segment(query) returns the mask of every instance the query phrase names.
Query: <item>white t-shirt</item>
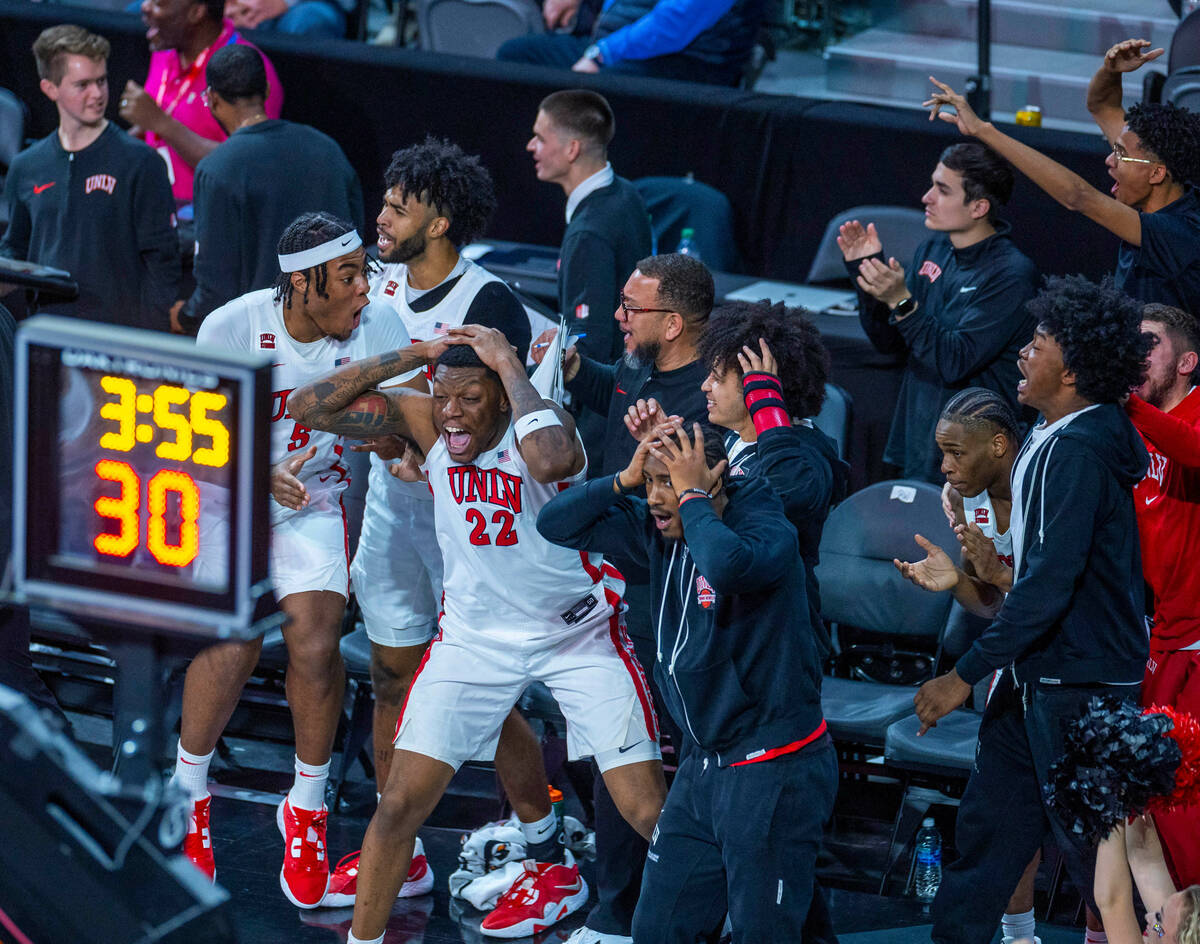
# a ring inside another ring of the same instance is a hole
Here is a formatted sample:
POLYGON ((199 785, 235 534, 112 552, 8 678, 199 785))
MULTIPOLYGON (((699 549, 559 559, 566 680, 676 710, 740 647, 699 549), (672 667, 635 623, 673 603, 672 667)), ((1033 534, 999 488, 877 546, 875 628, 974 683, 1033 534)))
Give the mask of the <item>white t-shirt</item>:
MULTIPOLYGON (((336 509, 339 495, 349 484, 349 473, 342 460, 343 440, 336 434, 314 430, 295 422, 287 411, 287 399, 292 391, 330 373, 349 362, 410 345, 403 322, 386 308, 370 304, 362 310, 360 323, 346 342, 330 337, 307 343, 296 342, 287 332, 283 317, 283 303, 273 301, 274 289, 269 288, 248 293, 215 310, 201 323, 196 342, 238 352, 261 352, 272 358, 271 463, 277 463, 291 453, 317 446, 317 454, 303 466, 298 475, 311 497, 306 512, 336 509)), ((298 513, 271 501, 273 523, 285 520, 298 513)))
MULTIPOLYGON (((512 640, 571 632, 581 621, 611 610, 602 585, 603 556, 552 545, 537 532, 536 521, 541 508, 562 490, 564 483, 539 484, 532 476, 517 449, 514 429, 511 424, 495 447, 479 455, 471 465, 460 465, 450 457, 442 436, 430 452, 425 465, 433 495, 436 533, 444 564, 444 609, 447 625, 512 640)), ((583 482, 586 468, 565 483, 583 482)))
POLYGON ((1011 522, 1009 529, 1002 533, 998 532, 996 515, 988 493, 985 489, 977 496, 963 498, 966 521, 978 525, 985 536, 992 540, 998 558, 1010 568, 1013 564, 1012 533, 1011 522))

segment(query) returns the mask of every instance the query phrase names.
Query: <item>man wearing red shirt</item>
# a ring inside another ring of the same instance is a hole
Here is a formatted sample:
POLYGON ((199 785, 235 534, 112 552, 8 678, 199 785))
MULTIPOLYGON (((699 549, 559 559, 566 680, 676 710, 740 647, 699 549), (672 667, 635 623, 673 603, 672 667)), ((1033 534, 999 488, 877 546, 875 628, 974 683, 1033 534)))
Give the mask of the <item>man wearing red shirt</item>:
MULTIPOLYGON (((1160 303, 1145 306, 1142 328, 1159 339, 1149 357, 1146 381, 1128 398, 1127 413, 1142 437, 1151 456, 1148 474, 1134 489, 1145 578, 1153 594, 1154 610, 1149 656, 1142 691, 1143 705, 1169 705, 1200 717, 1200 571, 1195 564, 1200 558, 1200 398, 1193 375, 1200 361, 1200 331, 1194 318, 1183 311, 1160 303)), ((1194 809, 1155 816, 1167 861, 1179 888, 1200 881, 1200 810, 1194 809)))
MULTIPOLYGON (((214 52, 231 43, 251 45, 223 15, 225 0, 142 0, 141 12, 152 55, 145 87, 129 80, 120 100, 120 116, 143 134, 147 143, 161 152, 168 164, 174 198, 180 204, 192 202, 194 171, 196 164, 228 136, 209 111, 204 101, 206 67, 214 52)), ((268 118, 279 119, 283 103, 283 89, 272 63, 263 55, 268 84, 265 112, 268 118)))

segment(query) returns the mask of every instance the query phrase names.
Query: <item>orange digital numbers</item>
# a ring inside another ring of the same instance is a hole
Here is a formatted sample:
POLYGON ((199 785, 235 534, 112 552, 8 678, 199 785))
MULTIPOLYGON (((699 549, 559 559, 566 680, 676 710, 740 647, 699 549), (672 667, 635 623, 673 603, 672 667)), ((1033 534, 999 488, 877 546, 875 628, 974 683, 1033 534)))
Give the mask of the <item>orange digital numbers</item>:
MULTIPOLYGON (((200 499, 198 487, 192 477, 181 471, 166 469, 157 472, 147 485, 146 503, 149 513, 146 531, 146 545, 153 558, 163 565, 181 567, 191 564, 199 553, 199 521, 200 499), (177 543, 171 543, 168 536, 168 496, 173 493, 178 497, 179 530, 177 543)), ((140 544, 141 522, 140 508, 141 479, 128 463, 105 459, 97 462, 95 469, 98 479, 119 483, 120 491, 117 496, 101 496, 94 501, 94 509, 102 517, 115 523, 116 533, 105 531, 94 538, 93 545, 100 554, 116 557, 128 557, 140 544)))
POLYGON ((94 538, 94 547, 102 554, 118 557, 127 557, 139 545, 139 529, 140 479, 129 464, 112 460, 100 460, 94 468, 99 479, 120 483, 120 494, 116 496, 102 496, 96 499, 94 507, 99 516, 116 521, 117 533, 101 533, 94 538))
POLYGON ((190 460, 199 465, 221 468, 230 462, 230 432, 224 421, 213 415, 226 408, 228 397, 215 391, 202 390, 194 393, 185 387, 161 383, 149 393, 139 394, 135 381, 127 377, 107 375, 100 378, 100 389, 115 398, 100 405, 100 417, 115 423, 117 427, 101 434, 99 444, 102 449, 117 452, 131 452, 138 443, 149 443, 159 438, 154 454, 161 459, 179 462, 190 460), (193 448, 195 437, 207 438, 208 444, 193 448))

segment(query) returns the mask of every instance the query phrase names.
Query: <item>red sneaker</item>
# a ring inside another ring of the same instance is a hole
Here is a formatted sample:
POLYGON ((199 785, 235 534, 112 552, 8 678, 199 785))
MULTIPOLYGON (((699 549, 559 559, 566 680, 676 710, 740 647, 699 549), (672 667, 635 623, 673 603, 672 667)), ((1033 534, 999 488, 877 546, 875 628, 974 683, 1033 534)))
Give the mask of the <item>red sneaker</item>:
POLYGON ((538 863, 527 859, 524 863, 524 873, 499 900, 496 908, 481 921, 481 931, 485 936, 504 938, 518 938, 536 934, 545 930, 583 906, 588 899, 588 888, 575 865, 538 863))
POLYGON ((184 855, 211 880, 215 882, 215 863, 212 848, 210 829, 210 812, 211 796, 207 796, 201 800, 194 801, 187 831, 183 846, 184 855))
POLYGON ((326 828, 327 810, 313 811, 294 809, 286 796, 277 809, 277 825, 285 840, 285 852, 280 874, 280 883, 285 896, 297 907, 309 909, 319 906, 328 889, 330 877, 326 851, 326 828))
MULTIPOLYGON (((360 850, 342 858, 332 872, 328 890, 321 903, 322 907, 332 908, 351 906, 355 901, 360 850)), ((410 898, 426 894, 433 889, 434 876, 426 857, 421 839, 417 837, 413 855, 406 879, 397 897, 410 898)))

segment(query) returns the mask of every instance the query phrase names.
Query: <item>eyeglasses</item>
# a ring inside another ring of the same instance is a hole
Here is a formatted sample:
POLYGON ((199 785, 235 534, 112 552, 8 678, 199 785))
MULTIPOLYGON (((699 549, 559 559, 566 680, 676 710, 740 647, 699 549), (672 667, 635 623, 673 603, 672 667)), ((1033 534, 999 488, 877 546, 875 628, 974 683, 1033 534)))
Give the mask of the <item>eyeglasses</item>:
POLYGON ((1112 152, 1118 161, 1129 163, 1136 163, 1149 165, 1159 163, 1159 161, 1131 157, 1125 154, 1119 149, 1119 145, 1114 143, 1112 146, 1112 152))
POLYGON ((625 296, 621 295, 620 300, 620 306, 627 317, 637 314, 648 313, 671 313, 675 309, 647 308, 636 307, 628 305, 625 296))
POLYGON ((1151 925, 1151 929, 1159 939, 1165 936, 1165 930, 1162 923, 1162 911, 1158 911, 1149 916, 1153 919, 1151 925))
POLYGON ((202 100, 205 106, 211 109, 212 103, 212 93, 211 88, 206 88, 201 93, 202 100))

